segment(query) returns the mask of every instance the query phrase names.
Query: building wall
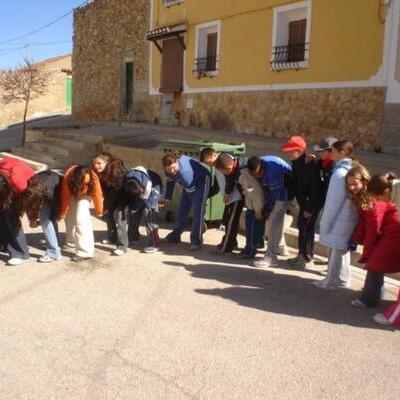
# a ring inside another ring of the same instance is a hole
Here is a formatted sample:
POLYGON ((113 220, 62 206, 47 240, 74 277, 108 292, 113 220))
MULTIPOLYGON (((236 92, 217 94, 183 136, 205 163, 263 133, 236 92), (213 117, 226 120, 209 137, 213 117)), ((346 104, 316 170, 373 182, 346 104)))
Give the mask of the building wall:
POLYGON ((365 149, 375 149, 381 146, 379 131, 382 121, 386 88, 379 77, 381 71, 385 25, 378 16, 380 0, 311 0, 310 60, 308 69, 272 72, 269 64, 272 48, 273 8, 296 2, 288 0, 186 0, 178 5, 165 8, 162 0, 97 0, 74 12, 74 94, 73 117, 79 121, 115 121, 122 120, 159 122, 162 96, 159 92, 161 67, 161 55, 154 45, 145 40, 146 32, 157 27, 182 23, 187 23, 184 92, 175 98, 173 121, 185 126, 195 126, 281 137, 294 133, 304 134, 309 140, 316 140, 327 135, 349 137, 365 149), (216 20, 221 21, 220 68, 218 76, 213 78, 195 79, 192 72, 195 57, 196 25, 216 20), (123 65, 126 60, 133 61, 135 65, 134 109, 131 115, 124 115, 121 111, 123 65))
POLYGON ((154 121, 153 109, 157 109, 156 105, 159 101, 159 97, 149 98, 148 93, 148 59, 149 51, 148 44, 145 40, 146 33, 149 28, 149 18, 150 2, 146 0, 97 0, 88 5, 75 11, 74 20, 73 76, 74 82, 74 91, 73 116, 76 121, 115 121, 131 119, 146 121, 154 121), (124 61, 134 61, 134 116, 124 116, 122 112, 122 81, 124 61))
MULTIPOLYGON (((366 81, 376 75, 382 62, 384 29, 386 25, 378 18, 379 0, 334 0, 311 0, 310 60, 308 69, 296 71, 272 72, 269 63, 272 51, 273 25, 273 11, 276 7, 298 2, 286 0, 186 0, 181 4, 167 8, 163 6, 163 0, 153 0, 153 27, 186 22, 188 29, 186 37, 187 50, 185 67, 187 90, 192 89, 280 84, 356 81, 366 81), (196 52, 196 25, 211 21, 221 21, 220 69, 218 77, 198 80, 194 78, 192 71, 196 52)), ((153 46, 152 84, 155 89, 159 88, 161 56, 157 49, 153 46)))
MULTIPOLYGON (((66 73, 62 72, 63 69, 71 70, 71 55, 64 57, 60 57, 44 61, 40 63, 45 71, 49 73, 49 78, 45 94, 30 101, 28 112, 28 118, 32 118, 55 113, 64 113, 67 111, 66 106, 66 83, 67 77, 66 73)), ((0 99, 0 127, 4 127, 14 123, 22 122, 24 109, 24 104, 20 103, 2 104, 0 99)))

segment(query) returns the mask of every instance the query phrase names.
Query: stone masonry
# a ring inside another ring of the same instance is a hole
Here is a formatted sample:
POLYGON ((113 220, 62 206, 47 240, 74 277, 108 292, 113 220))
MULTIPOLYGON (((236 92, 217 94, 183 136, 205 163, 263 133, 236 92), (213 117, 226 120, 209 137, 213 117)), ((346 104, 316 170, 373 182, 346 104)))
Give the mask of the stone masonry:
POLYGON ((98 0, 76 10, 74 17, 74 40, 73 61, 74 95, 73 116, 76 121, 118 121, 122 120, 153 121, 157 119, 154 111, 159 109, 159 97, 148 97, 148 65, 149 49, 145 37, 149 24, 150 1, 146 0, 98 0), (123 69, 125 61, 134 61, 134 101, 132 115, 124 115, 122 109, 122 97, 123 69))

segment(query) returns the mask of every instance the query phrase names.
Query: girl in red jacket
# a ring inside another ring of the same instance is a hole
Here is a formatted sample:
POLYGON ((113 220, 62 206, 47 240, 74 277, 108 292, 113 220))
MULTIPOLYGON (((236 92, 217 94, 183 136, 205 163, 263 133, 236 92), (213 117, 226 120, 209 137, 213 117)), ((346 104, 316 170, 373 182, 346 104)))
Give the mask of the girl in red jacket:
POLYGON ((29 165, 18 159, 10 157, 6 157, 0 161, 0 218, 1 236, 0 240, 3 248, 6 248, 11 257, 7 262, 8 265, 16 266, 20 265, 29 260, 29 254, 25 236, 22 227, 19 215, 19 211, 17 201, 21 193, 25 190, 28 180, 34 175, 34 171, 29 165))
POLYGON ((348 188, 353 196, 353 200, 359 211, 360 218, 352 236, 352 242, 364 246, 360 262, 364 264, 367 271, 366 281, 360 297, 351 303, 354 307, 363 308, 376 306, 380 298, 381 289, 384 282, 384 274, 400 272, 400 222, 396 207, 392 202, 388 202, 379 178, 373 177, 369 182, 359 166, 349 171, 346 179, 348 188))
MULTIPOLYGON (((375 192, 373 195, 381 197, 383 201, 396 203, 396 205, 400 203, 400 199, 398 195, 400 194, 400 180, 396 180, 395 174, 388 173, 388 174, 377 175, 372 178, 371 183, 371 187, 375 192)), ((400 326, 400 290, 399 292, 397 301, 383 313, 376 314, 373 319, 376 322, 383 325, 389 325, 400 326)), ((400 237, 398 237, 397 247, 400 247, 400 237)))

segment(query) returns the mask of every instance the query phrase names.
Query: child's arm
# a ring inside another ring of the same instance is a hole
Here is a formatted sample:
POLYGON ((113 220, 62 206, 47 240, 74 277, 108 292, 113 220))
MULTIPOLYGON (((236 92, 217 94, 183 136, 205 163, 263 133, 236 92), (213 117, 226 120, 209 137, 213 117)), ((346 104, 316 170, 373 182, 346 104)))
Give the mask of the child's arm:
POLYGON ((333 175, 331 180, 328 191, 325 204, 324 209, 323 215, 321 219, 320 228, 321 232, 327 233, 331 231, 334 224, 341 208, 342 208, 347 196, 344 176, 337 176, 333 175))
POLYGON ((103 216, 104 210, 104 205, 103 194, 99 178, 98 177, 95 173, 91 173, 91 179, 93 179, 93 191, 91 195, 93 202, 95 210, 97 216, 103 216))
POLYGON ((375 207, 366 212, 366 225, 364 241, 363 245, 364 247, 362 256, 359 262, 363 263, 367 262, 370 255, 372 251, 379 239, 382 223, 384 212, 379 212, 375 207))
POLYGON ((60 194, 60 206, 59 208, 58 219, 61 220, 65 219, 66 216, 69 208, 71 193, 69 187, 69 183, 71 175, 72 172, 75 167, 73 166, 66 170, 66 171, 63 178, 61 183, 60 194))

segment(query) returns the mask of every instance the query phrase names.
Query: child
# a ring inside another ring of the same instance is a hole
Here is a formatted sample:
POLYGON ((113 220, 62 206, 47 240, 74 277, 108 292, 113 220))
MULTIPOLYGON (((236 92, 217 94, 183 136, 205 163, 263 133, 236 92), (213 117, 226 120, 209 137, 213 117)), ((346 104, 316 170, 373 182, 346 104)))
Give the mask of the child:
POLYGON ((46 243, 46 251, 44 255, 39 258, 39 262, 44 263, 49 263, 61 259, 61 253, 58 240, 58 232, 56 219, 58 215, 60 203, 60 186, 62 177, 58 174, 49 170, 40 172, 33 176, 28 182, 27 188, 22 192, 20 201, 21 205, 20 210, 21 217, 25 211, 32 227, 37 226, 38 221, 42 227, 46 243))
POLYGON ((291 166, 279 157, 273 156, 265 156, 263 157, 253 157, 248 160, 247 167, 251 175, 256 178, 263 188, 265 201, 265 211, 267 215, 267 225, 269 219, 270 227, 270 232, 268 240, 268 244, 266 253, 263 259, 254 262, 254 266, 259 267, 278 266, 278 257, 284 229, 284 219, 287 208, 288 200, 288 196, 285 182, 290 178, 292 171, 291 166))
POLYGON ((65 174, 61 187, 61 202, 59 216, 59 220, 65 219, 66 229, 66 244, 67 246, 76 248, 76 254, 71 261, 78 262, 94 257, 94 240, 90 209, 91 202, 93 199, 96 215, 100 217, 103 215, 103 198, 101 186, 99 178, 90 168, 80 165, 75 165, 66 170, 65 174))
POLYGON ((335 161, 335 164, 329 186, 320 225, 320 243, 329 248, 328 271, 327 277, 321 281, 312 282, 316 287, 324 289, 334 289, 338 287, 347 287, 350 283, 351 276, 350 263, 350 255, 348 249, 348 243, 358 219, 357 213, 352 204, 351 199, 347 191, 345 178, 347 173, 353 166, 353 146, 351 142, 347 140, 342 140, 335 143, 332 150, 332 157, 335 161))
POLYGON ((128 245, 125 241, 125 236, 127 228, 127 222, 123 213, 119 206, 121 202, 122 188, 126 171, 122 160, 111 158, 103 171, 99 176, 100 181, 103 193, 105 218, 107 223, 108 239, 103 241, 103 243, 114 243, 118 248, 112 253, 115 255, 122 255, 127 251, 128 245))
POLYGON ((384 273, 394 273, 400 271, 400 223, 398 213, 396 207, 393 203, 387 201, 390 196, 390 189, 384 183, 382 176, 374 176, 370 181, 367 186, 367 192, 362 187, 366 185, 357 175, 357 171, 350 170, 347 179, 347 183, 360 212, 360 218, 356 228, 352 236, 352 242, 363 245, 363 253, 359 262, 366 264, 367 274, 365 283, 360 298, 351 302, 352 306, 360 308, 375 307, 380 299, 380 294, 384 281, 384 273))
POLYGON ((314 163, 307 162, 306 147, 306 141, 300 136, 292 136, 282 147, 282 151, 286 153, 292 164, 292 178, 291 193, 289 196, 289 201, 295 197, 300 207, 297 225, 299 230, 298 241, 298 245, 299 255, 289 261, 290 266, 304 268, 314 266, 313 260, 314 254, 315 225, 324 201, 323 184, 318 168, 314 163))
POLYGON ((265 219, 263 213, 265 202, 264 192, 260 184, 250 173, 247 168, 241 170, 239 178, 239 183, 241 186, 245 201, 246 208, 247 208, 245 216, 246 245, 241 255, 245 258, 254 258, 256 254, 258 246, 264 241, 264 235, 265 219))
POLYGON ((0 161, 0 213, 1 239, 3 245, 7 250, 11 257, 7 262, 8 265, 15 266, 21 265, 29 260, 29 253, 27 244, 19 216, 17 200, 19 196, 25 189, 30 178, 34 175, 34 171, 29 165, 18 159, 10 157, 6 157, 0 161))
POLYGON ((227 153, 221 153, 218 157, 215 163, 216 168, 225 178, 224 202, 226 206, 225 207, 224 217, 225 233, 219 246, 219 253, 230 253, 237 248, 237 236, 239 228, 240 217, 243 210, 244 200, 239 182, 240 171, 247 165, 247 158, 243 158, 235 157, 227 153))
POLYGON ((332 175, 335 161, 332 157, 332 145, 338 141, 335 137, 327 137, 319 142, 318 144, 313 147, 313 151, 316 152, 318 157, 315 161, 315 163, 320 172, 321 178, 323 182, 323 191, 324 197, 324 201, 328 190, 330 179, 332 175))
POLYGON ((185 156, 179 156, 176 154, 166 154, 161 161, 167 178, 166 192, 164 198, 167 201, 172 199, 175 184, 178 183, 183 187, 177 218, 173 231, 167 235, 165 240, 171 243, 179 243, 188 219, 190 211, 193 207, 193 217, 190 241, 191 241, 190 250, 198 250, 202 247, 204 228, 204 213, 210 185, 210 173, 207 168, 198 161, 192 158, 185 156))
POLYGON ((139 228, 143 215, 145 222, 148 238, 148 245, 143 249, 144 253, 153 253, 158 251, 160 243, 158 231, 159 227, 158 222, 158 204, 160 200, 162 189, 162 181, 160 176, 154 171, 139 166, 128 171, 125 177, 122 194, 122 209, 126 208, 129 215, 129 222, 128 235, 131 231, 137 238, 139 235, 139 228))
POLYGON ((103 152, 95 155, 92 160, 91 166, 93 170, 99 178, 102 188, 104 199, 104 219, 107 225, 107 238, 102 241, 103 244, 116 244, 118 239, 117 234, 117 223, 114 217, 115 202, 117 201, 118 194, 121 188, 125 171, 122 160, 114 159, 111 153, 103 152))

